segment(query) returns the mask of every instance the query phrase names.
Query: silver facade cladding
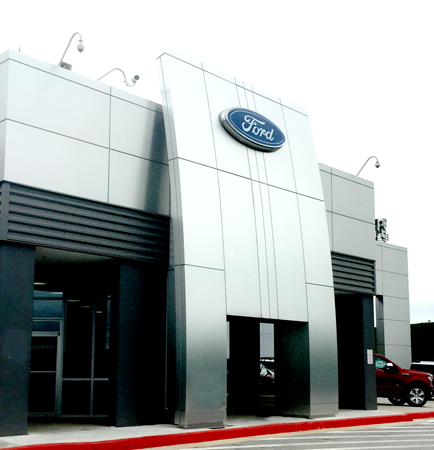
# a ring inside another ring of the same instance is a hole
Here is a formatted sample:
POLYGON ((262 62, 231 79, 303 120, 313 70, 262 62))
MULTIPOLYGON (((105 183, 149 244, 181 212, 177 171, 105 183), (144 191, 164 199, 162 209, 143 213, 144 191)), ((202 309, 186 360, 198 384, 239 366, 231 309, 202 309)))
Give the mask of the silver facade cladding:
MULTIPOLYGON (((213 417, 215 423, 225 422, 223 389, 211 389, 216 376, 203 356, 209 352, 219 360, 226 356, 226 330, 222 326, 220 333, 202 328, 200 323, 209 313, 206 299, 190 294, 187 285, 202 284, 199 278, 188 279, 187 268, 192 267, 205 273, 220 272, 219 283, 224 283, 224 289, 216 285, 213 307, 231 316, 308 322, 309 352, 300 363, 311 374, 309 399, 291 406, 294 413, 307 416, 332 415, 337 412, 337 382, 333 382, 325 389, 315 385, 315 379, 337 379, 336 326, 333 305, 333 286, 327 226, 321 183, 308 118, 303 111, 290 109, 282 102, 237 83, 235 79, 205 70, 200 62, 193 64, 174 55, 164 54, 159 59, 162 98, 169 157, 172 205, 171 214, 174 230, 175 298, 168 300, 175 302, 178 315, 175 352, 179 361, 192 364, 210 383, 185 385, 185 398, 177 397, 176 422, 183 426, 196 426, 213 417), (247 107, 276 124, 287 136, 282 148, 271 153, 253 151, 231 138, 219 122, 219 114, 229 107, 247 107), (207 348, 197 346, 189 337, 198 326, 202 329, 202 341, 216 344, 207 348), (196 310, 197 321, 187 323, 190 310, 196 310), (324 365, 316 361, 319 356, 326 357, 328 364, 324 365), (201 408, 206 418, 197 422, 201 408), (284 226, 295 234, 282 232, 284 226), (205 217, 197 218, 200 210, 205 217), (187 360, 177 355, 187 354, 187 360)), ((186 368, 179 362, 176 370, 181 377, 186 368)))

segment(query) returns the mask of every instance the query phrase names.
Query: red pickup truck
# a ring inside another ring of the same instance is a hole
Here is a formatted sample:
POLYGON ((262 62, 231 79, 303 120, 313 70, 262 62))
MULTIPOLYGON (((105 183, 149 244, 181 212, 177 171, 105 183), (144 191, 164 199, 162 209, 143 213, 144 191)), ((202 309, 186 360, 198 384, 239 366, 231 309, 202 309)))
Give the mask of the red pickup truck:
POLYGON ((377 384, 377 393, 378 397, 386 397, 392 403, 396 405, 402 405, 407 403, 411 406, 416 406, 421 407, 431 398, 434 392, 433 381, 433 374, 415 370, 403 369, 382 355, 376 354, 375 361, 377 384))

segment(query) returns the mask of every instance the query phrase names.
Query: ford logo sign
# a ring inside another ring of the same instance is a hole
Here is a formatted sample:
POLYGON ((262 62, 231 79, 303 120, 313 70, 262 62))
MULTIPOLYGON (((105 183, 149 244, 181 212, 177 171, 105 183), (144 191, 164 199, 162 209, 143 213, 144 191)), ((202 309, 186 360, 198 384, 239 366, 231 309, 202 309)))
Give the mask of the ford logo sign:
POLYGON ((230 135, 243 144, 258 150, 272 152, 282 147, 285 141, 285 137, 281 130, 272 122, 262 115, 248 109, 236 108, 231 108, 222 112, 219 117, 222 125, 230 135))

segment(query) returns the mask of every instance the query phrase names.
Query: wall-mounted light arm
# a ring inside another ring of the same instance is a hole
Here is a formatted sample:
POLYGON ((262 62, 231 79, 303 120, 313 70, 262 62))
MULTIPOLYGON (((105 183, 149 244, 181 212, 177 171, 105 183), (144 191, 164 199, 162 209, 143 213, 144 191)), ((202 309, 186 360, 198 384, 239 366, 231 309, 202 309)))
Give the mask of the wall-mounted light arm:
POLYGON ((140 76, 136 75, 131 79, 131 85, 127 80, 125 74, 120 68, 115 68, 111 70, 104 75, 98 78, 97 81, 101 80, 103 78, 112 72, 116 70, 120 71, 123 74, 124 78, 124 82, 127 87, 134 87, 134 86, 139 79, 139 77, 140 76))
POLYGON ((71 37, 69 42, 62 56, 58 65, 59 66, 61 66, 64 57, 69 48, 70 45, 75 35, 79 35, 79 44, 77 45, 77 49, 80 53, 83 52, 85 47, 84 46, 82 43, 83 42, 81 34, 77 32, 75 32, 71 37))
POLYGON ((365 166, 370 159, 375 158, 376 160, 375 167, 378 168, 380 167, 380 164, 378 160, 375 156, 372 156, 368 158, 362 167, 359 171, 356 176, 358 176, 365 166))

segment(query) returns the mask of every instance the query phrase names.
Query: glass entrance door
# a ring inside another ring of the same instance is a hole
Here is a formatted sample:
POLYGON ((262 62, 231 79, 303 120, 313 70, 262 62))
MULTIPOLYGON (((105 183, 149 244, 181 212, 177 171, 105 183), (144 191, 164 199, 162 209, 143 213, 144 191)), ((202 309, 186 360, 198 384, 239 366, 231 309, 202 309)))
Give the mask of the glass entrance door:
POLYGON ((60 373, 61 366, 60 363, 61 355, 60 336, 60 332, 36 332, 32 333, 31 352, 30 379, 29 388, 29 414, 41 416, 53 416, 58 414, 60 397, 59 392, 61 378, 60 373))
POLYGON ((66 307, 65 346, 63 358, 62 402, 60 415, 72 417, 106 417, 108 413, 108 391, 109 371, 108 362, 109 346, 110 300, 105 299, 99 300, 92 299, 86 300, 67 300, 66 307))

